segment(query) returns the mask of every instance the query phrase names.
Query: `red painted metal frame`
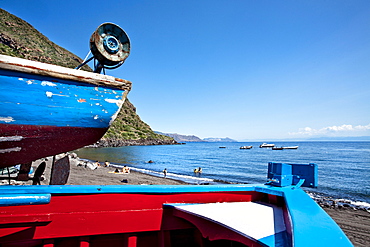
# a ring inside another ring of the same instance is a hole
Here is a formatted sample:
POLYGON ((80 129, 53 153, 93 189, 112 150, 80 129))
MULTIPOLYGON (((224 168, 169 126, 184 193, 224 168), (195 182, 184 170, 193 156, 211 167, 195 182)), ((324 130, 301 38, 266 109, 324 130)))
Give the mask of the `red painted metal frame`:
MULTIPOLYGON (((88 237, 117 234, 125 234, 126 238, 130 236, 127 240, 131 246, 136 246, 137 239, 135 237, 137 233, 170 231, 177 229, 184 229, 193 227, 190 223, 174 216, 171 212, 164 209, 163 205, 171 203, 200 203, 254 201, 263 198, 263 193, 251 191, 244 192, 205 192, 183 193, 145 194, 130 193, 98 194, 53 194, 49 204, 41 205, 0 207, 0 245, 6 246, 11 243, 31 243, 37 241, 44 241, 54 239, 89 236, 88 237)), ((164 246, 165 241, 161 239, 162 245, 164 246)))
POLYGON ((4 141, 0 142, 0 149, 19 148, 21 149, 17 151, 0 153, 0 167, 7 167, 19 164, 24 164, 45 157, 50 156, 77 149, 95 142, 101 138, 107 130, 107 128, 92 128, 70 127, 42 126, 28 125, 0 124, 0 137, 7 137, 18 136, 23 137, 19 140, 9 141, 4 141))

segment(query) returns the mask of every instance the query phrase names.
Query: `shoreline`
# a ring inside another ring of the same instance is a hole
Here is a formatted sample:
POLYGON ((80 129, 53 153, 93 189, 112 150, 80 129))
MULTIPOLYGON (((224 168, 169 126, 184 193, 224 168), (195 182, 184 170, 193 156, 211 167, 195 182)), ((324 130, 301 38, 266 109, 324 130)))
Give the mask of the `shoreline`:
POLYGON ((184 143, 179 143, 177 142, 173 139, 140 139, 136 140, 116 139, 103 139, 103 138, 101 139, 95 143, 84 147, 87 148, 91 148, 112 147, 133 146, 139 146, 158 145, 180 145, 184 143))
MULTIPOLYGON (((100 166, 94 167, 86 163, 86 160, 80 159, 74 154, 70 154, 70 173, 66 185, 153 185, 189 185, 189 183, 171 178, 157 176, 132 170, 128 174, 114 173, 117 168, 113 165, 105 168, 103 162, 100 162, 100 166)), ((310 192, 306 192, 326 211, 341 228, 356 247, 366 247, 370 242, 370 213, 369 209, 363 209, 349 206, 348 203, 336 203, 332 198, 320 197, 320 195, 314 195, 310 192)), ((43 185, 48 185, 50 181, 51 167, 52 158, 45 159, 47 165, 44 174, 44 180, 40 182, 43 185)), ((31 164, 34 170, 43 160, 39 160, 31 164)), ((25 185, 32 185, 32 180, 25 182, 18 182, 18 184, 25 185)), ((8 181, 3 180, 3 184, 7 184, 8 181)))
MULTIPOLYGON (((111 163, 109 167, 104 167, 104 162, 95 162, 91 160, 79 158, 76 153, 67 153, 70 158, 71 166, 70 174, 66 185, 85 185, 89 184, 94 185, 113 185, 126 184, 139 185, 143 184, 154 185, 202 185, 225 184, 235 184, 230 182, 222 180, 216 180, 202 177, 198 182, 198 178, 189 177, 177 174, 167 173, 167 177, 163 177, 162 173, 149 171, 132 167, 130 167, 130 174, 133 174, 127 182, 120 182, 124 179, 128 179, 129 174, 114 174, 115 169, 122 169, 123 165, 111 163), (90 175, 91 181, 85 177, 90 175), (108 172, 104 171, 102 168, 108 169, 108 172), (101 166, 95 167, 97 163, 101 166)), ((311 198, 323 208, 341 209, 362 210, 370 214, 370 204, 365 202, 357 201, 352 201, 347 199, 331 197, 330 195, 325 195, 321 193, 303 189, 311 198)), ((48 158, 35 161, 32 165, 35 171, 40 163, 45 160, 47 165, 44 174, 45 180, 40 183, 47 186, 49 182, 46 178, 50 178, 52 157, 48 157, 48 158)), ((64 157, 66 155, 60 155, 57 159, 64 157)))

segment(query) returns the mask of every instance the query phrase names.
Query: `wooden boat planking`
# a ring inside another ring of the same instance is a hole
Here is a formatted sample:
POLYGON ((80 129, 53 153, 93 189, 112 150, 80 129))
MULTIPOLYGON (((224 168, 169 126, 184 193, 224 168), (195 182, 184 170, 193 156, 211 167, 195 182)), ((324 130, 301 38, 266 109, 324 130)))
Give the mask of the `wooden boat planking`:
POLYGON ((109 87, 114 88, 130 91, 133 84, 130 81, 122 79, 107 75, 94 73, 86 71, 67 68, 51 64, 49 64, 4 55, 0 55, 0 69, 36 75, 43 76, 60 79, 73 81, 77 81, 97 86, 109 87))
MULTIPOLYGON (((24 164, 45 157, 73 150, 98 141, 104 134, 119 112, 127 95, 128 91, 97 86, 79 82, 4 70, 0 69, 0 167, 12 166, 18 164, 24 164)), ((126 83, 120 83, 120 89, 126 83)))

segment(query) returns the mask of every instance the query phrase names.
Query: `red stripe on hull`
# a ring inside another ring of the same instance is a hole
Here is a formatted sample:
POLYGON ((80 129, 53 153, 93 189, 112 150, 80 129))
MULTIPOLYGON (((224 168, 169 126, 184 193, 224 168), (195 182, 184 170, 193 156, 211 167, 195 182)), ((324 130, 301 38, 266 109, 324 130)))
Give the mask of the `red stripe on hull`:
POLYGON ((42 126, 22 125, 0 124, 0 167, 7 167, 15 165, 28 163, 41 158, 58 154, 74 150, 93 143, 99 140, 107 130, 107 128, 93 128, 71 127, 42 126))
MULTIPOLYGON (((92 246, 115 246, 104 243, 100 245, 93 242, 105 236, 137 236, 139 243, 134 247, 149 246, 179 246, 177 245, 156 245, 162 233, 175 230, 194 229, 194 226, 187 221, 173 215, 172 209, 162 206, 167 203, 197 203, 254 201, 263 199, 263 194, 254 191, 242 192, 232 192, 201 192, 195 193, 133 194, 129 193, 115 194, 69 194, 53 194, 49 204, 41 205, 0 207, 0 245, 13 244, 8 246, 15 246, 20 243, 29 243, 29 246, 37 246, 30 244, 38 241, 53 240, 57 242, 64 238, 78 238, 84 236, 91 241, 92 246), (144 244, 142 240, 151 235, 156 237, 144 244)), ((121 242, 118 246, 128 246, 121 242)))

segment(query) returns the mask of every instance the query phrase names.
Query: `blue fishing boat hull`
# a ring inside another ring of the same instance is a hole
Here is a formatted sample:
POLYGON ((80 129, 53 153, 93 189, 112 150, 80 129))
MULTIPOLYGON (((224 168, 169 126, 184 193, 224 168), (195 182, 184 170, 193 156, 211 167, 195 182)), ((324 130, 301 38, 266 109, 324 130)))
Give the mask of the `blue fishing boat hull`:
POLYGON ((125 88, 110 87, 109 85, 99 85, 99 78, 94 78, 95 74, 58 67, 66 76, 52 76, 51 69, 46 72, 42 69, 42 63, 31 62, 41 67, 34 69, 31 73, 22 71, 26 66, 17 66, 18 70, 0 69, 0 167, 4 167, 31 162, 37 159, 73 150, 96 142, 103 136, 118 114, 123 104, 129 89, 125 88), (94 74, 89 80, 81 80, 82 76, 94 74), (78 73, 72 76, 72 80, 67 76, 73 73, 78 73))

